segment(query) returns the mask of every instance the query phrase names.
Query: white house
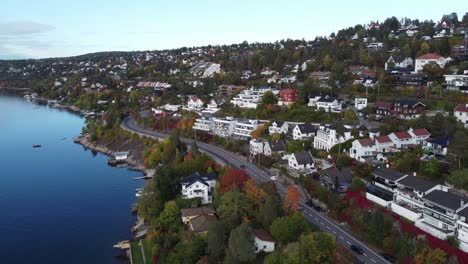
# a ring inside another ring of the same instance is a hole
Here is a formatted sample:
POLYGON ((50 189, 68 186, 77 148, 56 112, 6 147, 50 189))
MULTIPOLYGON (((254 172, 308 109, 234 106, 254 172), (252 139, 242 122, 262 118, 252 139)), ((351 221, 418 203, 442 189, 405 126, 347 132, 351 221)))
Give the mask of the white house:
POLYGON ((425 144, 427 140, 428 139, 429 139, 431 134, 425 129, 424 128, 420 129, 415 129, 411 128, 408 130, 408 134, 410 134, 416 144, 425 144))
POLYGON ((254 240, 254 247, 255 253, 264 252, 273 252, 275 249, 275 242, 273 239, 266 231, 258 229, 254 229, 253 228, 252 233, 254 240))
POLYGON ((311 106, 316 107, 317 110, 323 109, 326 112, 333 112, 338 113, 342 111, 342 101, 338 100, 339 99, 332 98, 327 95, 328 96, 314 96, 309 98, 309 101, 308 106, 311 106))
POLYGON ((234 130, 238 120, 231 117, 227 117, 225 118, 213 118, 213 122, 212 133, 215 135, 226 138, 230 137, 234 134, 234 130))
POLYGON ((263 124, 257 120, 252 120, 246 119, 244 120, 238 120, 235 125, 234 130, 233 136, 238 139, 245 140, 247 140, 251 138, 251 133, 256 130, 259 126, 263 124))
POLYGON ((468 207, 465 207, 457 212, 457 213, 459 217, 457 221, 457 238, 460 243, 459 248, 465 252, 468 252, 468 207))
POLYGON ((357 110, 361 110, 367 107, 367 98, 355 98, 355 107, 357 110))
POLYGON ((405 148, 408 146, 406 145, 416 144, 415 140, 412 137, 409 133, 405 132, 394 132, 388 135, 388 136, 392 141, 397 149, 405 148))
POLYGON ((264 146, 267 141, 266 139, 262 138, 253 138, 255 139, 251 139, 249 144, 250 146, 250 155, 253 156, 264 153, 264 146))
POLYGON ((275 153, 282 154, 286 149, 286 148, 283 141, 267 141, 266 139, 262 138, 257 138, 255 139, 251 139, 250 142, 250 153, 253 157, 254 156, 258 154, 262 154, 266 156, 271 156, 275 153))
POLYGON ((468 128, 468 104, 459 104, 454 110, 454 115, 457 120, 463 124, 465 128, 468 128))
POLYGON ((464 74, 462 75, 444 75, 445 79, 445 83, 443 85, 447 90, 451 90, 458 91, 465 93, 468 93, 468 75, 464 74))
POLYGON ((293 139, 296 140, 304 140, 311 139, 314 137, 317 130, 310 124, 306 124, 298 124, 294 127, 293 132, 293 139))
POLYGON ((224 103, 224 100, 220 99, 211 99, 207 106, 202 112, 205 113, 211 114, 215 113, 220 110, 220 106, 224 103))
POLYGON ((289 156, 288 161, 289 168, 299 171, 303 171, 307 170, 312 169, 315 167, 315 161, 310 151, 304 151, 302 152, 294 153, 289 156))
POLYGON ((251 87, 250 89, 246 89, 234 97, 231 101, 232 104, 239 107, 244 108, 256 108, 259 103, 260 103, 263 96, 265 92, 270 91, 277 95, 278 91, 273 89, 269 87, 251 87))
POLYGON ((202 204, 210 203, 213 201, 214 189, 216 183, 217 175, 216 173, 206 174, 202 174, 195 172, 189 176, 181 179, 180 182, 182 187, 181 191, 182 195, 182 198, 188 199, 197 198, 201 198, 202 204))
POLYGON ((415 67, 415 72, 418 73, 422 72, 424 66, 432 62, 434 62, 438 64, 441 68, 444 68, 446 64, 453 60, 449 57, 445 58, 437 54, 433 53, 430 53, 416 58, 415 67))
POLYGON ((357 160, 361 162, 366 162, 367 158, 371 158, 375 157, 376 153, 376 147, 375 142, 373 139, 367 138, 363 138, 365 139, 359 139, 352 142, 352 146, 349 151, 349 153, 350 157, 357 160))
POLYGON ((203 101, 201 99, 196 96, 190 96, 187 103, 188 109, 195 110, 201 110, 203 107, 203 101))
POLYGON ((271 135, 276 133, 279 134, 285 134, 288 132, 289 128, 289 124, 283 121, 272 121, 269 126, 269 134, 271 135))
POLYGON ((446 191, 439 190, 435 190, 421 197, 424 203, 424 208, 422 218, 417 220, 415 224, 418 228, 430 233, 434 236, 444 240, 451 236, 455 236, 457 229, 457 221, 458 217, 457 212, 467 207, 467 199, 446 191))
POLYGON ((213 128, 214 123, 212 118, 200 117, 202 118, 197 118, 194 123, 193 128, 194 130, 198 130, 206 132, 210 132, 214 129, 213 128))
POLYGON ((268 156, 272 156, 275 153, 279 154, 283 154, 285 152, 286 148, 286 147, 283 141, 279 140, 281 141, 269 141, 264 144, 264 155, 268 156))
POLYGON ((390 69, 389 67, 392 63, 394 67, 395 68, 405 68, 412 67, 414 62, 414 61, 411 57, 407 57, 400 61, 398 61, 392 56, 390 56, 390 57, 385 64, 385 70, 389 70, 390 69))
POLYGON ((322 125, 317 132, 316 136, 314 138, 314 148, 323 150, 328 151, 335 145, 341 143, 353 138, 352 134, 351 136, 351 131, 345 127, 343 136, 338 137, 335 125, 322 125))

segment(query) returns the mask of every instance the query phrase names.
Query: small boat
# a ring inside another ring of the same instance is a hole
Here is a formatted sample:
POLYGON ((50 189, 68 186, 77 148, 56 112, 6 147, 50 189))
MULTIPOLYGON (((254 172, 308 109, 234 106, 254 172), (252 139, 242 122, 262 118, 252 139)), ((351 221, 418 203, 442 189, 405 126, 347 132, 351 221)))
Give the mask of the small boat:
POLYGON ((142 195, 142 190, 140 190, 136 192, 136 197, 141 197, 142 195))
POLYGON ((40 145, 32 145, 33 148, 39 148, 43 146, 40 145))

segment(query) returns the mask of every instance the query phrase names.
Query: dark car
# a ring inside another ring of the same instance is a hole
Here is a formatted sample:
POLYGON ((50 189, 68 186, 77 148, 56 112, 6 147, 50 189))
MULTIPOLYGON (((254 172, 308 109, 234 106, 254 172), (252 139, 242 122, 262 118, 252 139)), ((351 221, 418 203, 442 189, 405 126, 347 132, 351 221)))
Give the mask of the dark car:
POLYGON ((396 261, 395 257, 392 256, 392 255, 384 253, 382 253, 381 256, 386 260, 392 263, 394 263, 396 261))
POLYGON ((364 252, 362 248, 358 246, 353 244, 354 245, 349 246, 351 247, 349 248, 358 254, 363 254, 364 252))
POLYGON ((245 169, 245 165, 241 164, 240 167, 241 169, 245 169))
POLYGON ((308 207, 313 207, 314 205, 311 199, 309 199, 306 201, 306 205, 310 206, 308 207))

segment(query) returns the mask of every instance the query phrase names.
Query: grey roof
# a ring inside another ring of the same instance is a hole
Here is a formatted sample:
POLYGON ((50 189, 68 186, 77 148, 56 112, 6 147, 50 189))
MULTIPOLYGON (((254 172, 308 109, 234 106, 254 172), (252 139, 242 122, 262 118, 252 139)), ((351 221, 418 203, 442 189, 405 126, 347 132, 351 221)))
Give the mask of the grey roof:
POLYGON ((436 186, 438 184, 421 177, 412 176, 408 176, 398 181, 398 184, 401 184, 409 187, 416 190, 420 191, 425 192, 436 186))
POLYGON ((270 147, 271 151, 276 152, 281 151, 285 151, 286 149, 286 148, 283 141, 279 140, 281 141, 269 141, 268 143, 270 147))
POLYGON ((339 169, 334 167, 325 170, 322 175, 327 175, 330 179, 332 182, 336 182, 338 178, 338 183, 351 182, 352 180, 352 175, 349 170, 345 169, 339 169))
POLYGON ((199 181, 207 186, 209 186, 209 184, 207 182, 207 181, 216 180, 218 176, 216 173, 205 174, 201 174, 197 172, 195 172, 188 176, 181 179, 180 182, 182 184, 190 185, 196 182, 197 181, 199 181))
POLYGON ((423 199, 427 200, 435 204, 454 210, 456 210, 463 206, 467 201, 467 199, 463 197, 456 195, 452 193, 446 192, 439 190, 434 190, 428 194, 423 197, 423 199))
POLYGON ((374 169, 373 175, 395 182, 407 175, 397 170, 386 168, 379 168, 375 170, 374 169))
POLYGON ((460 211, 459 210, 458 215, 463 216, 463 217, 468 218, 468 206, 466 207, 460 211))
POLYGON ((189 223, 190 230, 194 232, 195 233, 199 233, 208 231, 209 227, 214 223, 218 221, 216 217, 217 216, 207 215, 200 215, 190 220, 189 223))
POLYGON ((297 125, 301 133, 305 134, 306 133, 314 133, 318 130, 315 128, 311 124, 305 123, 307 124, 299 124, 297 125))
POLYGON ((181 213, 182 217, 190 216, 207 215, 211 215, 215 214, 215 210, 210 207, 196 207, 194 208, 189 208, 181 209, 181 213))
POLYGON ((294 155, 299 165, 311 164, 314 163, 314 159, 312 155, 309 151, 305 151, 296 153, 292 154, 294 155))
POLYGON ((273 120, 270 124, 270 125, 274 123, 276 123, 278 127, 281 127, 285 122, 284 121, 276 120, 274 122, 273 120))

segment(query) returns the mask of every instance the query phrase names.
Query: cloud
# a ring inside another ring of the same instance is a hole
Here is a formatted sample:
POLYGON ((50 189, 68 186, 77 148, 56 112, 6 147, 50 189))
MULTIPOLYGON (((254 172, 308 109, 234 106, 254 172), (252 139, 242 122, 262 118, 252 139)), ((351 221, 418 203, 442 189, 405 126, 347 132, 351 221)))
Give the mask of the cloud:
POLYGON ((13 21, 15 22, 4 23, 0 23, 0 59, 35 58, 42 55, 44 51, 49 50, 52 46, 51 42, 47 40, 47 33, 55 29, 55 27, 50 25, 29 21, 13 21))
POLYGON ((17 22, 1 23, 0 24, 0 35, 8 35, 13 36, 24 35, 28 35, 47 32, 55 29, 55 27, 50 25, 35 22, 31 21, 15 21, 17 22))

